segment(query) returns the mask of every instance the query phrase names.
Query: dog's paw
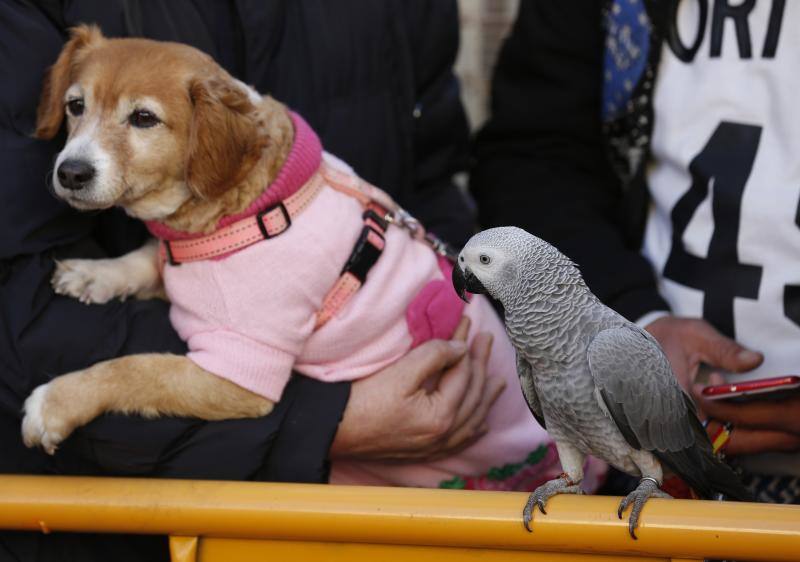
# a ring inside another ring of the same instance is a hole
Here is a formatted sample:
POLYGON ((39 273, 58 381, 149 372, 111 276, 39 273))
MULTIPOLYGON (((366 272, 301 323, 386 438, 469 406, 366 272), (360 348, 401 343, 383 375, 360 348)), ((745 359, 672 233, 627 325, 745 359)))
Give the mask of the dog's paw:
POLYGON ((265 398, 260 406, 258 413, 258 417, 262 417, 270 414, 274 410, 275 402, 274 402, 265 398))
POLYGON ((22 435, 24 444, 28 447, 40 446, 50 455, 54 454, 59 444, 71 433, 73 428, 51 408, 48 402, 48 392, 51 387, 51 383, 37 387, 26 400, 24 406, 24 417, 22 423, 22 435))
POLYGON ((131 294, 129 285, 122 272, 105 260, 71 259, 70 260, 58 261, 51 281, 54 291, 58 294, 75 298, 86 304, 103 304, 116 297, 123 299, 131 294))

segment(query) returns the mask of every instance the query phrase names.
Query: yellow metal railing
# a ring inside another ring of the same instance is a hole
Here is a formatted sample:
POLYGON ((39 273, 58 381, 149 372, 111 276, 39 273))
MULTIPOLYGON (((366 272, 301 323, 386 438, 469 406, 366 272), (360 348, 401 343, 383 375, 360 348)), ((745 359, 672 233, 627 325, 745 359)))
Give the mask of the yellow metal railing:
POLYGON ((290 562, 340 560, 411 560, 415 562, 446 560, 538 561, 723 559, 800 561, 800 507, 757 504, 652 499, 644 509, 636 542, 629 537, 625 523, 616 518, 617 497, 559 496, 550 500, 547 516, 536 513, 532 534, 522 528, 521 511, 527 495, 514 493, 202 481, 64 477, 2 476, 0 480, 0 528, 46 532, 57 531, 117 532, 170 535, 174 562, 204 561, 283 560, 290 562))

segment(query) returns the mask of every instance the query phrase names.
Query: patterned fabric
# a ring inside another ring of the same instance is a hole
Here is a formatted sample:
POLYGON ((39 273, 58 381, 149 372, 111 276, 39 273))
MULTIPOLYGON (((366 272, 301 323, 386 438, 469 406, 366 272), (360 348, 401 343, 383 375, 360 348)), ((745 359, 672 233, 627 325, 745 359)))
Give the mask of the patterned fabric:
POLYGON ((505 464, 500 467, 491 467, 486 474, 478 476, 456 476, 451 479, 440 482, 438 488, 449 489, 495 490, 533 491, 537 487, 557 475, 560 471, 557 452, 553 443, 542 445, 528 455, 522 462, 505 464))
POLYGON ((742 477, 742 481, 748 489, 752 491, 755 497, 757 502, 787 504, 796 504, 800 505, 800 477, 794 476, 778 476, 758 475, 745 473, 742 477))
POLYGON ((611 161, 624 186, 628 185, 640 170, 649 145, 652 126, 652 95, 655 71, 659 59, 660 38, 652 24, 645 0, 612 0, 605 9, 604 20, 606 32, 602 104, 601 112, 604 132, 608 142, 611 161))
POLYGON ((647 65, 649 50, 650 23, 643 2, 639 0, 616 0, 610 5, 606 15, 606 33, 604 67, 604 80, 602 113, 604 121, 614 120, 633 96, 634 88, 638 83, 647 65))
MULTIPOLYGON (((440 482, 438 487, 445 489, 458 489, 504 491, 522 491, 531 492, 541 485, 561 474, 562 468, 558 460, 558 455, 554 442, 541 445, 530 453, 521 462, 504 464, 498 467, 492 467, 484 474, 476 476, 457 476, 440 482)), ((584 491, 590 493, 597 491, 605 482, 608 473, 607 464, 589 455, 584 466, 584 477, 580 485, 584 491)))

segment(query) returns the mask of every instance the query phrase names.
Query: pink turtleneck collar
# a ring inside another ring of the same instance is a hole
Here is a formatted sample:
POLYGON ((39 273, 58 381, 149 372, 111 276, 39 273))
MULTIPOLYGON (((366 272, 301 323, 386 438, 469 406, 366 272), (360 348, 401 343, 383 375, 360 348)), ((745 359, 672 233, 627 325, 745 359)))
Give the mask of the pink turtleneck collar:
MULTIPOLYGON (((237 214, 224 216, 219 221, 216 228, 218 230, 235 222, 260 212, 292 195, 308 182, 319 168, 322 160, 322 145, 317 135, 300 115, 294 112, 290 112, 295 134, 292 148, 275 180, 265 188, 264 192, 243 211, 237 214)), ((160 222, 146 220, 145 224, 152 235, 163 240, 181 240, 204 237, 208 235, 200 233, 189 233, 173 229, 160 222)))

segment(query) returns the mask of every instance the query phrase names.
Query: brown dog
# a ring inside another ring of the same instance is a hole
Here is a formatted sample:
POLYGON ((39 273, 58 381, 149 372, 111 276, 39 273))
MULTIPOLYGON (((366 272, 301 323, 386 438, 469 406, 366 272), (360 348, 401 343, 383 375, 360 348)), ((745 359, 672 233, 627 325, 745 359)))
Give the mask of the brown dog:
MULTIPOLYGON (((263 97, 222 70, 210 57, 185 45, 134 39, 106 40, 97 27, 78 26, 48 75, 39 107, 36 137, 46 139, 56 136, 66 113, 70 139, 56 160, 55 193, 77 209, 104 209, 119 204, 132 216, 145 220, 158 220, 185 232, 208 232, 220 217, 241 212, 277 174, 293 142, 293 129, 285 107, 268 96, 263 97)), ((271 411, 273 402, 206 371, 182 355, 144 354, 110 360, 58 378, 36 389, 26 402, 22 436, 27 446, 40 445, 50 453, 74 430, 107 410, 154 417, 160 414, 196 417, 209 420, 263 416, 271 411)), ((55 291, 91 303, 102 303, 118 296, 148 297, 161 291, 155 242, 115 260, 67 260, 58 264, 53 280, 55 291)))

